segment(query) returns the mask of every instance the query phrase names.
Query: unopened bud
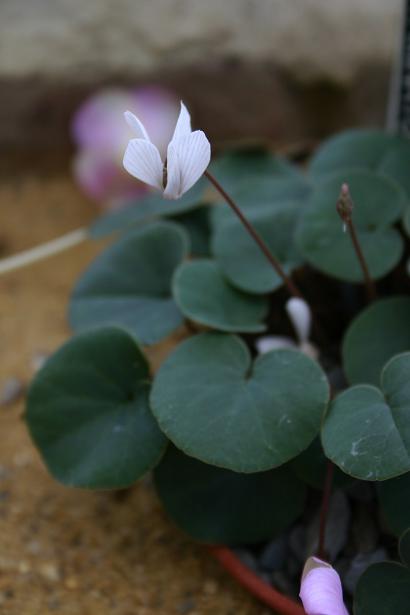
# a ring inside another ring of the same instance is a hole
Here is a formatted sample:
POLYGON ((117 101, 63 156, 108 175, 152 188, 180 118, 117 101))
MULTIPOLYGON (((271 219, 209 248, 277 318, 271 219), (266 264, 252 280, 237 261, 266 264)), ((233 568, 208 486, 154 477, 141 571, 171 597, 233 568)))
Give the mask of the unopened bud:
POLYGON ((336 209, 339 215, 344 223, 350 222, 353 210, 353 202, 350 194, 349 187, 347 183, 342 183, 341 189, 339 197, 336 204, 336 209))

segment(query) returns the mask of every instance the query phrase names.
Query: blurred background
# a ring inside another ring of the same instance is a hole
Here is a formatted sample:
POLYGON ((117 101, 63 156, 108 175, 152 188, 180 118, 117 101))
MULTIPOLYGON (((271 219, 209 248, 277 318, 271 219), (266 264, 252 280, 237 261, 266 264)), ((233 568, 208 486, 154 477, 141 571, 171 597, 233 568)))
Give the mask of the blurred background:
POLYGON ((160 84, 169 88, 186 101, 194 115, 195 123, 207 131, 213 143, 219 145, 231 139, 261 137, 270 138, 276 146, 317 138, 348 125, 383 125, 392 57, 397 46, 400 21, 401 0, 219 0, 9 0, 0 2, 0 140, 2 158, 8 152, 3 166, 8 166, 16 154, 20 163, 32 166, 34 153, 50 154, 50 163, 56 166, 66 161, 70 151, 69 122, 74 111, 87 95, 107 85, 126 86, 160 84))
MULTIPOLYGON (((110 0, 0 0, 0 259, 88 225, 102 209, 114 209, 131 190, 138 194, 142 187, 121 172, 121 158, 127 135, 121 112, 129 107, 163 140, 173 123, 180 97, 189 105, 195 127, 205 130, 215 152, 234 142, 264 140, 276 151, 289 154, 308 153, 324 136, 347 126, 384 126, 391 73, 401 33, 401 0, 110 0), (160 108, 164 122, 161 126, 153 119, 160 108)), ((166 518, 147 480, 126 493, 87 493, 60 487, 48 474, 30 440, 23 418, 25 390, 38 367, 70 334, 66 321, 66 301, 77 277, 103 245, 85 241, 58 256, 0 276, 0 613, 6 615, 215 615, 266 615, 267 611, 233 583, 203 549, 182 535, 166 518)), ((149 350, 154 369, 169 349, 169 345, 149 350)))

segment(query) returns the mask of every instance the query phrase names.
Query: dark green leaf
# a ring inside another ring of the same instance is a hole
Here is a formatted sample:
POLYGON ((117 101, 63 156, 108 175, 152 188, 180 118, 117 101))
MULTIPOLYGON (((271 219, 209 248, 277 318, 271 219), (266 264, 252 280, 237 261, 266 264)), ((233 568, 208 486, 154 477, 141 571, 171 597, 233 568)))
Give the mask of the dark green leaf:
POLYGON ((353 129, 341 133, 331 137, 322 144, 312 158, 309 167, 310 173, 316 177, 343 169, 356 167, 371 170, 377 170, 384 156, 394 141, 394 137, 381 131, 373 130, 353 129))
MULTIPOLYGON (((281 279, 253 239, 239 221, 233 220, 217 227, 213 240, 212 249, 218 263, 225 276, 238 288, 247 292, 264 294, 280 287, 283 283, 281 279)), ((258 216, 254 215, 252 219, 254 226, 264 240, 271 251, 281 264, 285 272, 289 273, 301 264, 301 258, 294 242, 294 237, 299 217, 300 206, 296 203, 287 203, 282 207, 278 207, 270 213, 262 213, 258 216)))
POLYGON ((347 377, 351 383, 367 383, 379 385, 381 369, 391 357, 401 352, 410 350, 410 297, 399 296, 381 300, 373 304, 361 313, 351 324, 345 336, 342 349, 344 369, 347 377))
POLYGON ((82 331, 98 326, 112 324, 126 327, 142 344, 153 344, 165 337, 174 330, 183 322, 183 318, 171 295, 171 281, 174 271, 188 253, 188 239, 182 228, 171 222, 158 222, 125 236, 102 253, 91 265, 77 283, 72 295, 69 310, 69 321, 75 331, 82 331))
POLYGON ((342 184, 347 181, 354 204, 353 219, 361 247, 372 278, 377 279, 388 273, 400 260, 403 249, 403 242, 400 234, 391 225, 400 218, 405 202, 403 192, 390 179, 371 172, 354 170, 334 174, 317 184, 305 209, 297 236, 297 244, 304 257, 315 267, 322 272, 342 280, 353 282, 363 282, 363 273, 349 234, 343 231, 343 225, 336 211, 336 205, 342 184))
POLYGON ((150 411, 148 403, 149 385, 148 364, 135 342, 126 332, 116 328, 110 327, 85 333, 69 341, 52 356, 36 376, 29 392, 26 417, 31 434, 53 476, 62 482, 71 486, 104 489, 126 487, 134 482, 157 464, 165 449, 166 439, 159 429, 150 411))
POLYGON ((378 167, 379 171, 387 175, 396 181, 404 190, 408 199, 410 196, 410 175, 409 171, 410 149, 410 143, 409 138, 395 137, 390 147, 383 157, 378 167))
POLYGON ((184 315, 194 321, 203 325, 223 331, 246 332, 261 332, 267 328, 262 321, 266 316, 268 309, 268 303, 266 299, 245 294, 229 285, 221 273, 217 264, 213 261, 204 259, 181 264, 175 273, 173 284, 173 295, 178 306, 184 315))
MULTIPOLYGON (((319 437, 316 437, 307 449, 291 461, 290 466, 298 478, 308 485, 316 489, 323 489, 328 465, 329 461, 324 454, 321 442, 319 437)), ((336 466, 333 471, 333 482, 335 486, 344 486, 352 482, 352 478, 339 470, 336 466)))
POLYGON ((381 483, 378 490, 381 508, 390 531, 399 537, 410 525, 410 472, 393 479, 385 481, 381 483))
POLYGON ((327 381, 318 364, 299 352, 291 350, 277 350, 258 357, 253 365, 248 349, 239 338, 228 334, 205 333, 183 342, 167 359, 157 374, 151 396, 151 406, 161 428, 179 449, 202 461, 238 472, 258 472, 278 466, 293 458, 308 446, 318 432, 322 415, 327 402, 329 393, 327 381))
POLYGON ((275 156, 266 151, 254 149, 256 150, 232 151, 227 153, 213 161, 211 165, 210 170, 228 193, 239 193, 242 189, 251 180, 263 180, 267 179, 286 180, 292 180, 300 178, 300 173, 298 168, 279 156, 275 156))
POLYGON ((163 216, 173 216, 177 214, 189 211, 199 206, 208 200, 205 194, 208 184, 205 179, 201 179, 184 195, 180 199, 174 200, 164 199, 160 193, 154 193, 132 202, 120 210, 112 212, 100 217, 90 228, 90 235, 94 238, 100 238, 115 232, 128 230, 134 225, 144 224, 157 218, 163 216))
POLYGON ((191 211, 179 215, 171 218, 177 223, 183 226, 190 236, 191 255, 196 256, 209 256, 210 252, 211 225, 210 222, 210 207, 199 207, 191 211))
POLYGON ((406 566, 410 568, 410 528, 407 528, 405 532, 401 535, 399 543, 399 549, 400 557, 402 561, 406 566))
POLYGON ((382 371, 380 389, 367 385, 359 385, 345 391, 331 403, 322 428, 322 441, 326 455, 345 472, 359 479, 373 481, 382 481, 410 471, 410 353, 405 353, 392 358, 382 371))
POLYGON ((408 236, 410 237, 410 207, 407 207, 404 214, 403 218, 403 222, 404 228, 408 236))
POLYGON ((408 615, 410 602, 410 570, 400 564, 391 562, 383 562, 370 566, 363 574, 359 580, 355 594, 354 609, 354 615, 408 615))
POLYGON ((224 544, 255 543, 273 538, 285 529, 303 512, 306 490, 303 484, 285 467, 254 474, 242 474, 208 465, 187 456, 171 445, 155 471, 155 483, 161 500, 167 512, 178 525, 195 539, 210 543, 224 544))

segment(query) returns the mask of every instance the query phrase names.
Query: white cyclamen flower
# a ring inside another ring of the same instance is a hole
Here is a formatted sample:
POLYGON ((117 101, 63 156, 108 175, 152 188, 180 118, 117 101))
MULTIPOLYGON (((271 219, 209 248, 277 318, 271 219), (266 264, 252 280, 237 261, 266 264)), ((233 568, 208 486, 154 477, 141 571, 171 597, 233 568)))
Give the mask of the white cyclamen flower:
POLYGON ((143 182, 162 191, 165 198, 178 199, 194 185, 202 175, 209 164, 211 152, 210 143, 202 131, 192 131, 190 114, 181 101, 181 109, 172 138, 167 147, 167 151, 160 153, 158 148, 151 140, 142 122, 132 113, 128 111, 124 114, 127 122, 138 137, 129 141, 123 160, 124 168, 132 175, 143 182))
POLYGON ((282 336, 264 336, 259 338, 256 342, 256 348, 260 355, 273 350, 284 348, 293 348, 298 349, 305 354, 313 359, 317 359, 319 353, 317 349, 309 340, 311 328, 311 312, 309 306, 304 300, 297 298, 290 298, 286 304, 286 311, 295 331, 299 343, 296 343, 290 338, 282 336))

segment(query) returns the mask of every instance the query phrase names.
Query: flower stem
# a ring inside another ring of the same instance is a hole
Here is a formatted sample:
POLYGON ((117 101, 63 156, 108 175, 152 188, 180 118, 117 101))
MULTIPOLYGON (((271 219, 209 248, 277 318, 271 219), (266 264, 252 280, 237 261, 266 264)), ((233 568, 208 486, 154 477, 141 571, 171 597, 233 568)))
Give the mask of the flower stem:
POLYGON ((282 280, 286 286, 290 294, 294 297, 303 298, 302 294, 300 291, 283 269, 281 265, 271 252, 265 242, 254 227, 244 215, 240 209, 215 178, 207 171, 205 171, 205 175, 231 208, 239 219, 249 234, 261 250, 276 273, 282 280))
POLYGON ((360 264, 363 273, 368 299, 370 303, 377 298, 377 294, 374 282, 371 277, 357 234, 352 218, 353 206, 353 202, 350 195, 349 187, 345 182, 342 186, 339 198, 337 202, 336 209, 346 228, 349 233, 352 243, 360 264))
POLYGON ((326 560, 326 553, 325 544, 326 530, 327 518, 332 487, 334 471, 334 464, 328 459, 327 465, 321 508, 320 518, 319 533, 318 552, 317 554, 320 559, 326 560))

